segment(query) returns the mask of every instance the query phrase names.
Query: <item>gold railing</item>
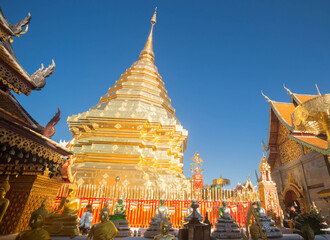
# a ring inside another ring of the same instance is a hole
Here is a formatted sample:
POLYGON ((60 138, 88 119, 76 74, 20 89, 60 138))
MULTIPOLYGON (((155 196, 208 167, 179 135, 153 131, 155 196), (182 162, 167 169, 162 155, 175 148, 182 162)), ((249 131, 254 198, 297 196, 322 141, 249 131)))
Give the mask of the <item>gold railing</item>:
MULTIPOLYGON (((221 189, 218 187, 212 187, 204 188, 199 192, 194 191, 192 195, 190 189, 186 190, 179 190, 168 188, 162 189, 149 187, 149 188, 133 186, 135 187, 126 187, 119 186, 117 190, 114 185, 112 186, 106 186, 87 184, 79 186, 76 193, 76 197, 83 198, 121 198, 126 199, 149 200, 158 200, 162 199, 169 200, 188 200, 193 199, 201 201, 222 201, 224 198, 228 201, 255 201, 258 196, 258 191, 254 189, 254 191, 246 189, 241 190, 231 189, 221 189)), ((63 184, 58 193, 58 197, 63 197, 67 195, 68 188, 69 184, 63 184)))

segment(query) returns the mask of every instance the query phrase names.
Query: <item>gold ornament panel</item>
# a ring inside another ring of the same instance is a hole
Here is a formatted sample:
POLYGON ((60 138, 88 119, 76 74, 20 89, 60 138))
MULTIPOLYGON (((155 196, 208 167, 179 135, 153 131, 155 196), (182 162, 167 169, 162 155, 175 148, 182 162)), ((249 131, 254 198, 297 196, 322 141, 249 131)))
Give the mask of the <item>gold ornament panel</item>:
POLYGON ((16 147, 19 149, 23 149, 28 152, 31 152, 32 154, 36 154, 40 157, 46 158, 57 163, 62 164, 64 163, 64 161, 61 157, 62 155, 48 148, 44 147, 44 146, 24 137, 9 130, 4 128, 0 127, 0 143, 6 143, 10 145, 12 147, 16 147))
POLYGON ((290 162, 303 156, 302 149, 300 145, 301 144, 299 144, 293 140, 288 138, 290 131, 282 124, 279 125, 278 145, 280 160, 282 164, 283 165, 290 162))
POLYGON ((51 212, 54 205, 56 196, 61 183, 56 182, 56 180, 49 179, 47 176, 21 176, 11 181, 11 190, 7 193, 6 198, 8 198, 10 202, 9 206, 0 225, 0 234, 10 234, 20 232, 29 229, 29 222, 32 212, 39 208, 43 200, 47 197, 46 207, 47 211, 51 212))
MULTIPOLYGON (((11 89, 15 92, 19 94, 23 93, 27 95, 28 95, 31 93, 31 89, 26 85, 18 75, 9 70, 7 66, 5 65, 0 61, 0 79, 4 85, 8 86, 11 89)), ((7 56, 3 53, 0 50, 0 57, 3 59, 7 59, 7 56)))

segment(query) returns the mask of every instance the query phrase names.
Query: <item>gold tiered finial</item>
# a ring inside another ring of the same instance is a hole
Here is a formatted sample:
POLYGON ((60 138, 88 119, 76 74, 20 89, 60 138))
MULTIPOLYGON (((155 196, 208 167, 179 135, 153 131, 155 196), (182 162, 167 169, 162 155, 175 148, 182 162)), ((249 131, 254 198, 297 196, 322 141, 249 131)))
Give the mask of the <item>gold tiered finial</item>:
POLYGON ((151 22, 151 28, 150 33, 144 48, 141 52, 140 55, 139 60, 147 60, 152 62, 153 64, 154 62, 154 58, 153 45, 152 38, 153 32, 153 28, 156 23, 156 14, 157 6, 153 15, 150 22, 151 22))

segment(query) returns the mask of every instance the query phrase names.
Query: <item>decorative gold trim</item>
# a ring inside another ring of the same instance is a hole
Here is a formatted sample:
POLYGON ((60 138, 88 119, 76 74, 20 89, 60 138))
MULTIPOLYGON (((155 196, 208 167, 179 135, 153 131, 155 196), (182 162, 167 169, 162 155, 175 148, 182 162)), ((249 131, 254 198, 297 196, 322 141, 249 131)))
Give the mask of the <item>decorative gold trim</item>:
POLYGON ((62 164, 64 163, 64 161, 61 157, 62 155, 46 147, 31 140, 4 128, 0 128, 0 143, 7 143, 12 147, 16 147, 19 149, 23 149, 28 152, 31 152, 32 154, 36 154, 40 157, 47 158, 57 163, 62 164))

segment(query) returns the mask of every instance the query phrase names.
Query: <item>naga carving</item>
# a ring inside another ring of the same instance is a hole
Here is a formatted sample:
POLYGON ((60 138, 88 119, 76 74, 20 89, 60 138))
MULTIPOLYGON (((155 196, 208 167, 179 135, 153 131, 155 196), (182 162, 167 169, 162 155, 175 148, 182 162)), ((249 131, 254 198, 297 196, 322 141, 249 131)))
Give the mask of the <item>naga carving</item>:
POLYGON ((31 18, 31 14, 29 12, 28 17, 25 18, 13 26, 12 29, 13 32, 16 36, 20 36, 18 35, 22 34, 26 33, 28 29, 28 25, 30 22, 31 18), (24 30, 23 31, 23 27, 25 27, 26 25, 26 29, 24 30))
POLYGON ((53 74, 55 66, 55 64, 54 60, 52 60, 52 64, 50 65, 45 69, 43 63, 41 66, 36 72, 31 75, 31 78, 36 87, 36 90, 39 90, 43 88, 46 84, 46 78, 53 74))
POLYGON ((48 123, 44 129, 43 135, 49 138, 51 138, 55 133, 55 125, 59 122, 60 118, 60 116, 61 112, 59 108, 58 107, 58 111, 55 115, 48 123))

